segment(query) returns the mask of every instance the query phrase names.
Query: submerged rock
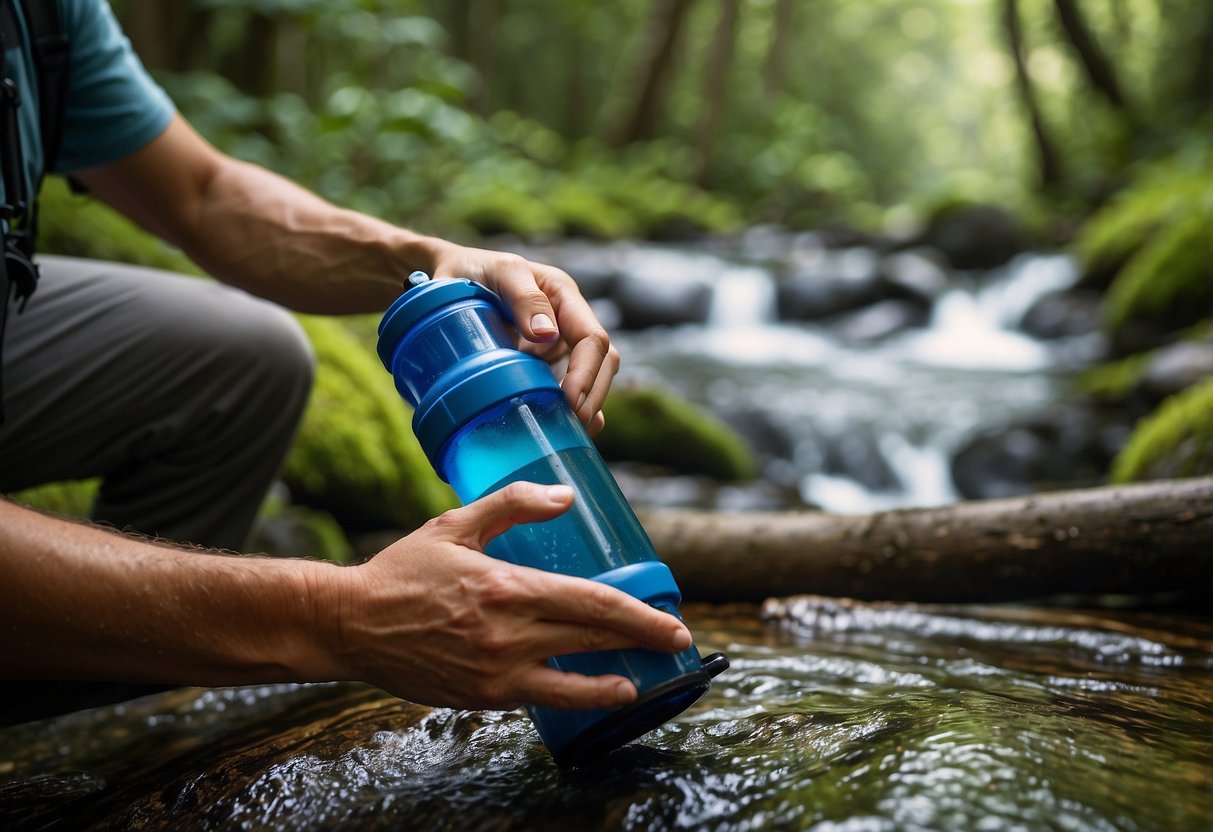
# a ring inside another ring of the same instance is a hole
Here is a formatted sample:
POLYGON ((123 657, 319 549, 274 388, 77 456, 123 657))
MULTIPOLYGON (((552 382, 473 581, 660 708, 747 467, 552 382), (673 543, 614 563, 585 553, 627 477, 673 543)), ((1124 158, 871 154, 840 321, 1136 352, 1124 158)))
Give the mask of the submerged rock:
POLYGON ((879 270, 879 262, 875 252, 867 249, 850 249, 837 252, 813 250, 794 260, 788 272, 778 281, 776 290, 778 315, 783 320, 818 320, 866 306, 888 297, 891 288, 879 270))
POLYGON ((990 499, 1016 496, 1063 487, 1082 487, 1100 484, 1124 434, 1114 425, 1102 425, 1094 415, 1082 410, 1073 409, 982 433, 969 440, 954 456, 951 463, 951 473, 957 492, 965 499, 990 499))
POLYGON ((631 272, 623 275, 615 282, 611 296, 619 312, 619 326, 623 329, 641 329, 657 326, 670 326, 706 323, 712 303, 713 287, 707 276, 671 271, 658 275, 641 272, 631 272))
POLYGON ((1020 329, 1033 337, 1048 340, 1071 337, 1097 332, 1100 328, 1100 310, 1101 296, 1095 292, 1084 290, 1054 292, 1043 296, 1029 307, 1020 323, 1020 329))
POLYGON ((1182 341, 1154 351, 1147 360, 1140 382, 1144 391, 1157 401, 1187 388, 1205 379, 1213 377, 1213 341, 1182 341))
POLYGON ((888 299, 833 319, 830 325, 832 331, 845 342, 853 344, 868 344, 880 341, 910 329, 924 326, 930 319, 930 308, 924 304, 906 300, 888 299))
POLYGON ((1007 209, 996 205, 965 203, 953 203, 938 210, 929 218, 926 228, 917 242, 939 251, 954 268, 965 270, 993 269, 1006 263, 1032 246, 1030 235, 1019 219, 1007 209))

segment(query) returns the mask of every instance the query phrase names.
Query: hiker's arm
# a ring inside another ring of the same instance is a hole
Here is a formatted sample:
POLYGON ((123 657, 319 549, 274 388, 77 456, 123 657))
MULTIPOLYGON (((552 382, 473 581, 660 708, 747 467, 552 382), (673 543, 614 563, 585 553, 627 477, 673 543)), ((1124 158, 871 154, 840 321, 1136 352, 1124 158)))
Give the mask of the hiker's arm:
POLYGON ((573 280, 561 270, 512 255, 467 247, 415 233, 359 213, 338 208, 276 174, 217 152, 178 115, 158 138, 139 151, 115 163, 75 174, 92 194, 174 244, 215 277, 300 311, 332 314, 381 311, 402 291, 404 277, 418 269, 437 277, 465 277, 483 281, 509 302, 527 350, 552 362, 572 351, 562 387, 584 423, 594 425, 619 364, 618 354, 573 280))
POLYGON ((571 490, 518 483, 470 506, 447 513, 360 566, 341 567, 323 562, 222 555, 150 544, 100 528, 54 519, 0 498, 0 677, 139 681, 211 685, 352 679, 366 681, 411 701, 458 707, 511 707, 520 702, 589 708, 606 707, 633 700, 636 688, 618 676, 586 677, 554 671, 544 661, 548 655, 646 645, 665 650, 685 649, 691 638, 678 620, 604 584, 517 567, 481 554, 484 542, 513 524, 548 519, 569 507, 571 490))

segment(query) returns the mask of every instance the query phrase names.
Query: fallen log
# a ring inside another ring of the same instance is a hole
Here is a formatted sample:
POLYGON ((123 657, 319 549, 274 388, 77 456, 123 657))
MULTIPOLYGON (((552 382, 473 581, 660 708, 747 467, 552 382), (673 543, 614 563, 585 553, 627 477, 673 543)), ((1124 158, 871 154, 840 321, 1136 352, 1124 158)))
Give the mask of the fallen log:
POLYGON ((641 519, 662 558, 672 568, 687 601, 754 601, 803 593, 862 599, 934 602, 979 602, 1036 599, 1051 596, 1121 594, 1136 596, 1175 593, 1213 598, 1213 477, 1037 494, 1029 497, 958 503, 942 507, 886 511, 867 515, 839 515, 816 512, 742 513, 731 514, 683 510, 645 512, 641 519))

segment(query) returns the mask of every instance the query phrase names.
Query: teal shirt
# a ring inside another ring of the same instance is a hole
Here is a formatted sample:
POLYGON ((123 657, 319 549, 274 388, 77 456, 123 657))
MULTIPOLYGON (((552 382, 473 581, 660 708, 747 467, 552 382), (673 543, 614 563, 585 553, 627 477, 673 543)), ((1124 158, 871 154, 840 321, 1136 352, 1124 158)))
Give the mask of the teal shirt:
MULTIPOLYGON (((69 79, 61 146, 54 172, 69 173, 114 162, 146 146, 166 128, 175 110, 170 100, 143 68, 105 0, 28 0, 32 2, 59 2, 63 30, 69 39, 69 79)), ((22 30, 21 44, 6 44, 6 71, 18 87, 22 103, 18 110, 22 149, 28 183, 40 182, 44 166, 38 114, 38 100, 33 59, 27 45, 29 38, 21 13, 16 14, 22 30)), ((22 5, 9 0, 18 13, 22 5)))

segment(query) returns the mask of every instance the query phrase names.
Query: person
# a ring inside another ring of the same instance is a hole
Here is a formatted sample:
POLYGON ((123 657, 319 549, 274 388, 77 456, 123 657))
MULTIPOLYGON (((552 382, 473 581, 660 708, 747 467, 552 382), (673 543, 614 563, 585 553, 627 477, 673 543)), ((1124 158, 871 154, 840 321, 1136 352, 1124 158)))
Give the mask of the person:
POLYGON ((40 183, 44 164, 73 177, 88 193, 184 251, 219 283, 111 263, 43 255, 40 279, 24 310, 9 302, 0 376, 5 418, 0 427, 0 494, 51 481, 97 476, 103 480, 91 517, 113 528, 60 520, 0 498, 0 679, 7 719, 55 698, 44 681, 85 680, 202 685, 359 679, 418 703, 468 708, 510 708, 522 703, 590 709, 625 704, 637 696, 631 682, 620 677, 584 677, 550 669, 546 657, 572 652, 642 646, 674 653, 692 642, 682 622, 603 584, 514 566, 483 554, 485 542, 514 524, 548 519, 570 508, 569 488, 519 483, 445 514, 358 565, 343 567, 315 560, 240 556, 195 548, 239 549, 292 440, 307 398, 313 362, 305 337, 283 306, 302 312, 337 314, 383 310, 402 290, 404 276, 415 270, 481 280, 510 304, 524 348, 551 361, 568 359, 562 390, 588 429, 602 427, 601 407, 618 367, 618 354, 570 276, 551 266, 429 237, 333 205, 276 174, 221 154, 196 133, 142 68, 105 0, 57 0, 70 50, 61 144, 54 160, 42 159, 34 61, 21 36, 26 29, 21 3, 7 2, 6 72, 27 106, 17 107, 27 183, 40 183), (29 696, 28 680, 39 680, 39 696, 29 696))

